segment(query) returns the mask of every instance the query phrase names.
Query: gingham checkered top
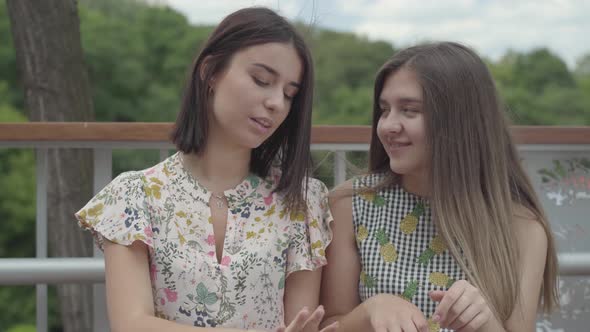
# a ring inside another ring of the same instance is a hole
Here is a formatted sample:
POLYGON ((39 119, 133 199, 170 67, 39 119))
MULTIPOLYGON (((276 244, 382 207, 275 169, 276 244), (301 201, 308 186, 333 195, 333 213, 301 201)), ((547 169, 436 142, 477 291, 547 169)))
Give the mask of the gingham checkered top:
POLYGON ((399 295, 414 303, 429 319, 433 314, 437 303, 429 299, 428 292, 434 290, 448 289, 454 280, 465 279, 465 275, 456 261, 449 253, 441 239, 436 236, 436 229, 432 220, 431 211, 427 203, 419 197, 406 191, 399 185, 376 192, 372 191, 363 193, 362 188, 370 188, 378 184, 383 177, 380 173, 354 179, 353 185, 355 192, 353 199, 353 222, 361 264, 361 272, 359 288, 361 302, 377 294, 384 293, 399 295))

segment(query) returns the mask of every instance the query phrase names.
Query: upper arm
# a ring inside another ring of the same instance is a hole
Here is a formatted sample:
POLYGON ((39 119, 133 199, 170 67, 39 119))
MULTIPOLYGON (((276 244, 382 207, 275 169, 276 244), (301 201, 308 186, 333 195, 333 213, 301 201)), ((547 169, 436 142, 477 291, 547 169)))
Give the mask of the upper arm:
POLYGON ((506 323, 506 327, 511 331, 529 331, 534 329, 542 285, 548 245, 547 235, 544 228, 536 218, 530 211, 523 211, 523 208, 518 208, 515 219, 515 231, 519 252, 519 266, 521 267, 520 288, 518 300, 512 313, 506 323))
POLYGON ((325 317, 347 314, 360 304, 358 293, 358 286, 360 271, 360 260, 355 241, 352 216, 352 182, 348 181, 333 190, 329 198, 329 203, 334 219, 332 224, 333 238, 331 243, 326 252, 328 264, 323 269, 320 303, 324 305, 326 313, 325 317))
POLYGON ((284 315, 285 325, 289 324, 303 307, 307 306, 311 312, 318 306, 320 289, 320 285, 322 272, 322 268, 318 268, 312 271, 306 270, 297 271, 290 274, 287 278, 285 283, 284 302, 285 313, 284 315))
POLYGON ((129 246, 125 246, 113 243, 104 238, 104 245, 107 303, 109 318, 113 330, 121 331, 128 330, 127 326, 140 316, 149 315, 153 317, 154 313, 153 298, 149 271, 148 252, 146 244, 140 241, 136 241, 129 246))

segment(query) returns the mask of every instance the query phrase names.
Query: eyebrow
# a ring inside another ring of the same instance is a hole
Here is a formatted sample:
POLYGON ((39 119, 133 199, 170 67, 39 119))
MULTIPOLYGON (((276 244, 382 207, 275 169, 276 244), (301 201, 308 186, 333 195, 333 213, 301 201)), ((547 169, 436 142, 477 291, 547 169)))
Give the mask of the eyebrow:
MULTIPOLYGON (((278 72, 274 69, 273 68, 261 63, 254 63, 254 66, 256 66, 264 69, 270 73, 275 76, 279 76, 278 72)), ((289 84, 299 89, 301 86, 300 84, 292 81, 289 84)))
MULTIPOLYGON (((422 104, 422 100, 417 98, 404 97, 404 98, 397 99, 399 103, 413 103, 422 104)), ((387 101, 383 99, 380 98, 379 101, 380 104, 387 104, 387 101)))

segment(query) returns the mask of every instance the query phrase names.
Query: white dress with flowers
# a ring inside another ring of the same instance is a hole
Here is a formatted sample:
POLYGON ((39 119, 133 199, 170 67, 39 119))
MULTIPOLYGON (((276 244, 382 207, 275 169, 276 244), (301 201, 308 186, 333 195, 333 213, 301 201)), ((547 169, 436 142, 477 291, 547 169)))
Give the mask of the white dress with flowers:
POLYGON ((273 193, 279 179, 277 175, 263 179, 252 174, 235 188, 225 192, 228 203, 228 217, 222 259, 219 264, 215 254, 215 242, 209 204, 211 193, 194 179, 182 165, 179 152, 155 166, 143 171, 126 172, 117 177, 75 215, 81 226, 92 231, 101 249, 103 237, 118 244, 129 245, 138 239, 149 247, 149 262, 155 310, 158 317, 185 324, 203 327, 228 327, 246 329, 273 330, 283 324, 283 299, 285 278, 293 271, 314 269, 326 264, 325 249, 331 240, 329 223, 333 220, 326 203, 327 189, 319 180, 310 179, 307 195, 308 212, 287 213, 281 194, 273 193))

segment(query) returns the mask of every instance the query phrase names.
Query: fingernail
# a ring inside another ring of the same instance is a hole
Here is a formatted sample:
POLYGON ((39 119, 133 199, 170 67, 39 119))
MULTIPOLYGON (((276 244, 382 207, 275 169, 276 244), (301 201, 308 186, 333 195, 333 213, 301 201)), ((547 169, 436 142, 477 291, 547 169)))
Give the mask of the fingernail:
POLYGON ((439 322, 441 317, 439 316, 441 315, 435 314, 432 318, 434 322, 439 322))

